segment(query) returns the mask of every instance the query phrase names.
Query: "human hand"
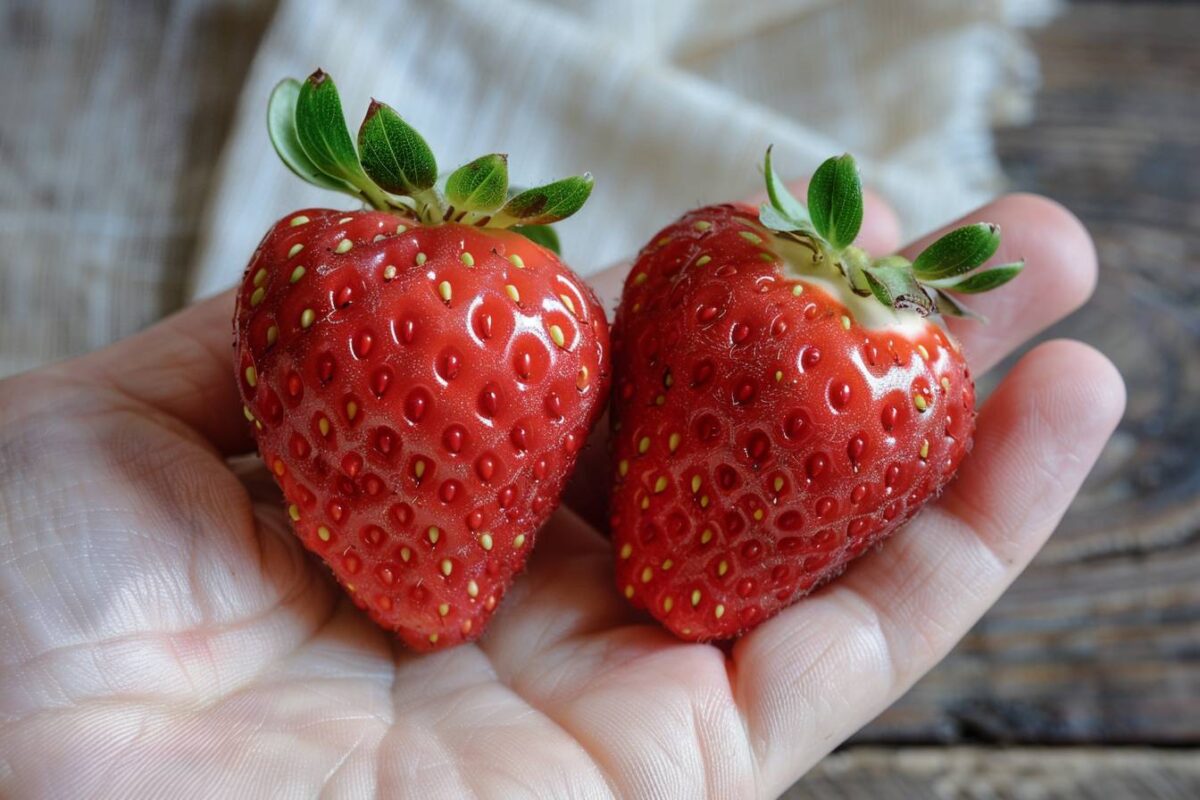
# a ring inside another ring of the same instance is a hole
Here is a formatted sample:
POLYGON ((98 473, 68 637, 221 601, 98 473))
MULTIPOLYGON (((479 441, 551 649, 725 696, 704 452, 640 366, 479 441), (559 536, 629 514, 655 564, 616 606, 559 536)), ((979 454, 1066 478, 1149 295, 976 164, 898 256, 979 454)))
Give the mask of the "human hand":
MULTIPOLYGON (((1075 342, 1047 342, 1023 357, 981 409, 974 450, 945 494, 881 549, 856 562, 844 577, 762 625, 729 648, 680 642, 626 604, 613 587, 610 545, 597 528, 566 507, 548 523, 530 562, 481 641, 444 652, 415 656, 366 619, 289 533, 277 490, 254 459, 226 460, 251 450, 229 362, 231 296, 224 294, 95 354, 0 382, 0 795, 17 797, 382 795, 390 797, 491 796, 772 797, 898 697, 943 656, 1025 566, 1054 528, 1121 414, 1125 394, 1118 374, 1100 354, 1075 342)), ((1010 288, 975 300, 991 324, 951 322, 977 375, 1085 300, 1095 280, 1095 256, 1086 233, 1069 213, 1041 198, 1012 195, 968 217, 999 222, 1006 232, 997 260, 1027 259, 1027 270, 1010 288)), ((877 253, 896 247, 895 219, 877 202, 869 202, 861 244, 877 253)), ((581 467, 572 498, 607 491, 607 473, 598 450, 581 467)), ((612 298, 621 275, 616 271, 597 277, 598 291, 612 298)))

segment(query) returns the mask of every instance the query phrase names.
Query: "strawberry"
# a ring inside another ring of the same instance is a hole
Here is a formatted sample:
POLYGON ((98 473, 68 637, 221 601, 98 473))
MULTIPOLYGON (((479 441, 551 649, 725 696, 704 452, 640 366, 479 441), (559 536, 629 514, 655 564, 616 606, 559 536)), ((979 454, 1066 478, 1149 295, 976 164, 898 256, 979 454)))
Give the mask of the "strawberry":
POLYGON ((912 264, 896 255, 873 261, 853 243, 862 218, 861 184, 850 156, 830 159, 814 174, 807 209, 787 192, 772 169, 769 149, 765 166, 770 200, 760 208, 724 204, 693 211, 662 231, 643 249, 626 282, 613 333, 615 382, 613 526, 618 588, 635 606, 644 607, 680 638, 700 641, 735 637, 841 573, 848 563, 898 529, 945 486, 970 448, 974 419, 975 390, 960 347, 928 313, 968 313, 946 293, 992 289, 1018 274, 1020 263, 973 273, 998 248, 999 229, 986 223, 959 229, 935 243, 912 264))
POLYGON ((260 453, 282 490, 297 537, 325 561, 358 606, 416 650, 446 647, 478 636, 533 547, 539 526, 549 517, 608 393, 608 335, 604 312, 589 289, 542 243, 555 243, 546 225, 579 209, 591 189, 590 177, 573 178, 509 196, 504 156, 484 156, 450 175, 442 192, 435 188, 436 165, 426 143, 387 106, 373 102, 358 136, 358 151, 349 137, 333 82, 319 70, 304 83, 285 81, 272 94, 269 119, 273 142, 286 163, 302 177, 363 199, 372 210, 305 209, 275 223, 253 255, 238 293, 235 317, 237 378, 260 453))

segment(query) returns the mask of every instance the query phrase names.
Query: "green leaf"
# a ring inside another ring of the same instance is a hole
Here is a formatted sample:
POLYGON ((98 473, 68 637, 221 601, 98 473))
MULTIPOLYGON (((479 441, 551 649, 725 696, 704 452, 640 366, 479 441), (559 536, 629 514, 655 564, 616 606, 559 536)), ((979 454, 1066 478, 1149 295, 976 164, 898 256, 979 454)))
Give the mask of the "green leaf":
POLYGON ((493 154, 481 157, 456 170, 447 180, 445 191, 448 202, 457 209, 467 211, 492 211, 498 208, 506 201, 508 185, 507 156, 499 154, 493 154))
POLYGON ((511 230, 557 254, 561 254, 560 240, 555 230, 547 225, 531 225, 527 226, 513 226, 511 230))
POLYGON ((848 153, 825 161, 814 174, 808 190, 808 211, 817 232, 836 250, 841 250, 853 242, 861 226, 863 214, 862 186, 855 161, 848 153))
POLYGON ((491 222, 493 228, 516 224, 525 225, 542 225, 556 222, 572 215, 582 207, 590 195, 594 181, 590 174, 568 178, 549 184, 520 192, 507 201, 491 222))
POLYGON ((933 309, 933 303, 929 296, 916 279, 908 265, 874 265, 863 268, 870 290, 876 298, 886 306, 900 310, 914 311, 922 316, 928 315, 933 309))
POLYGON ((767 202, 760 205, 759 221, 769 229, 781 233, 792 233, 799 234, 804 237, 813 237, 818 236, 810 221, 793 220, 785 217, 776 209, 767 202))
POLYGON ((980 271, 951 282, 940 283, 936 286, 939 290, 959 293, 974 294, 990 291, 1003 285, 1015 278, 1022 270, 1024 266, 1024 262, 1016 262, 980 271))
POLYGON ((372 100, 358 133, 358 141, 363 167, 372 180, 385 190, 397 195, 409 195, 430 188, 437 180, 437 164, 431 149, 418 132, 404 121, 397 112, 385 104, 372 100))
POLYGON ((296 108, 301 89, 300 81, 289 78, 280 82, 272 92, 269 100, 267 121, 269 135, 273 146, 283 162, 291 171, 304 180, 319 187, 358 195, 357 191, 345 182, 324 174, 312 161, 305 152, 298 139, 295 117, 296 108))
POLYGON ((776 208, 768 203, 763 203, 760 207, 759 220, 763 225, 772 230, 781 231, 796 231, 801 230, 800 225, 787 217, 776 208))
POLYGON ((775 171, 772 164, 773 145, 767 148, 763 167, 767 191, 771 207, 784 219, 797 224, 794 228, 775 228, 781 230, 801 230, 806 223, 811 229, 811 220, 808 210, 791 193, 775 171))
POLYGON ((922 280, 937 280, 949 278, 969 272, 985 263, 997 250, 1000 240, 1000 227, 989 223, 978 223, 956 229, 938 239, 921 253, 914 262, 914 270, 922 280))
POLYGON ((937 296, 936 307, 940 314, 970 319, 980 322, 987 322, 986 318, 979 314, 962 305, 945 293, 939 291, 937 296))
POLYGON ((331 78, 318 69, 300 87, 295 113, 295 122, 299 142, 312 164, 325 174, 367 191, 376 190, 363 171, 345 122, 338 92, 331 78))

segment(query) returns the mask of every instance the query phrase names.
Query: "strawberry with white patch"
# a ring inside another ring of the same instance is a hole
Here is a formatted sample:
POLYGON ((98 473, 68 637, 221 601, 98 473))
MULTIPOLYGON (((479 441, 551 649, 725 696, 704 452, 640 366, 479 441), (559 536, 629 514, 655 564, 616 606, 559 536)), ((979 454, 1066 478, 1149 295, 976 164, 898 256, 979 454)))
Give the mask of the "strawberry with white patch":
POLYGON ((849 155, 828 160, 813 177, 807 209, 789 194, 773 171, 768 150, 765 167, 769 199, 759 210, 739 203, 694 210, 655 236, 640 255, 627 280, 613 333, 615 379, 613 524, 618 589, 684 639, 705 640, 735 637, 842 572, 849 562, 898 529, 950 480, 970 446, 975 414, 974 386, 958 345, 929 313, 968 313, 946 293, 987 291, 1016 276, 1020 263, 975 272, 998 248, 999 230, 985 223, 956 230, 929 247, 913 264, 895 255, 874 260, 852 244, 862 220, 862 191, 856 168, 849 155))

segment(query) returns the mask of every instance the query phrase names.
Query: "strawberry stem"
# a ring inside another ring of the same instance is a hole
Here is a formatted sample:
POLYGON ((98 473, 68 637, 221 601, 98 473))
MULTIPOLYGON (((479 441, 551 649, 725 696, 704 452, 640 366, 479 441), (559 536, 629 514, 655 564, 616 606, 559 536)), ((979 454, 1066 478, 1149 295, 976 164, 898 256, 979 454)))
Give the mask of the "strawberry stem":
POLYGON ((506 156, 486 155, 453 172, 446 180, 445 196, 438 188, 438 169, 434 154, 420 134, 387 105, 373 99, 358 131, 357 147, 346 126, 339 95, 332 79, 319 69, 303 82, 285 78, 273 91, 268 106, 268 131, 277 153, 289 169, 309 183, 353 197, 379 210, 415 215, 423 224, 435 225, 450 221, 490 228, 515 228, 538 243, 558 240, 545 235, 545 226, 577 213, 589 197, 593 182, 588 173, 515 193, 508 185, 506 156))
POLYGON ((927 247, 913 263, 896 254, 872 260, 864 250, 852 244, 861 227, 863 207, 861 179, 853 157, 848 154, 826 160, 814 174, 809 186, 807 207, 794 197, 775 171, 772 162, 772 148, 768 146, 763 167, 769 201, 760 206, 760 222, 778 238, 806 245, 812 252, 815 267, 825 254, 858 296, 873 296, 881 303, 898 311, 909 311, 925 316, 932 312, 979 318, 946 293, 978 293, 995 289, 1016 277, 1024 266, 1022 261, 982 270, 978 269, 999 249, 1000 227, 984 222, 955 229, 927 247))

